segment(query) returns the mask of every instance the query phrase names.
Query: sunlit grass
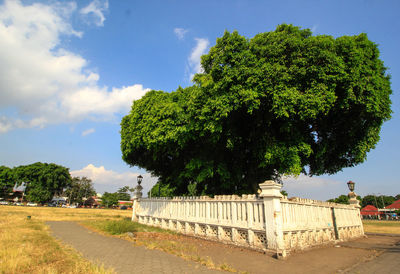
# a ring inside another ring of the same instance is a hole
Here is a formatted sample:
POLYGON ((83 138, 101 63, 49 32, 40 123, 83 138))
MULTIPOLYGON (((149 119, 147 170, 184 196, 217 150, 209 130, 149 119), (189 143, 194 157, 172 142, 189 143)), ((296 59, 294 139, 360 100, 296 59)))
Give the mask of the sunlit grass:
POLYGON ((367 233, 383 233, 396 234, 400 234, 400 221, 394 221, 374 220, 363 220, 364 230, 367 233))
POLYGON ((171 231, 165 230, 160 228, 148 226, 131 221, 131 218, 127 217, 122 219, 113 219, 91 220, 86 220, 81 223, 85 225, 107 233, 113 235, 120 235, 129 232, 153 232, 174 233, 171 231))
POLYGON ((119 219, 130 216, 131 212, 123 212, 116 210, 70 209, 66 208, 19 207, 13 206, 0 206, 0 273, 112 273, 112 271, 95 265, 84 259, 74 250, 60 243, 51 236, 45 223, 47 221, 72 221, 95 220, 104 218, 115 219, 119 219), (31 216, 29 220, 27 216, 31 216))
POLYGON ((98 232, 113 235, 117 235, 121 238, 133 242, 137 245, 142 245, 149 249, 157 249, 180 257, 184 259, 194 261, 203 265, 209 268, 222 270, 230 272, 237 272, 234 268, 225 263, 223 264, 215 264, 210 257, 199 256, 196 245, 191 242, 186 240, 182 241, 182 236, 173 231, 145 225, 136 222, 132 222, 130 218, 125 218, 121 219, 89 220, 80 222, 85 226, 98 232))

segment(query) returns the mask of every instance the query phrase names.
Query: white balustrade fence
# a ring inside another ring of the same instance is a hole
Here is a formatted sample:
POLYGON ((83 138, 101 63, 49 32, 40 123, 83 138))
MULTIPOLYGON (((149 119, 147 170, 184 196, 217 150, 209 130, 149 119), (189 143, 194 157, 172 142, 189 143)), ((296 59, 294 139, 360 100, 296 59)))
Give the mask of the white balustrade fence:
POLYGON ((288 199, 279 193, 281 186, 271 181, 260 184, 262 192, 259 198, 254 195, 221 195, 211 198, 206 196, 196 197, 185 197, 141 199, 136 201, 132 219, 145 224, 157 226, 196 236, 263 250, 276 250, 279 256, 285 256, 286 251, 301 249, 311 246, 339 240, 346 240, 364 235, 359 209, 353 206, 296 198, 288 199))

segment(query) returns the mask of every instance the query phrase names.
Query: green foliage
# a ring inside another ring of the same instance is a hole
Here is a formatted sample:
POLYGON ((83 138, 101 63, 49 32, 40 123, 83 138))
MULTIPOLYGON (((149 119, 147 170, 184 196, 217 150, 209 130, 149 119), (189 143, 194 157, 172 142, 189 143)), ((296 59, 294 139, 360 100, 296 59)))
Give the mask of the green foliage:
POLYGON ((125 220, 114 220, 104 221, 99 227, 103 230, 113 235, 118 235, 129 232, 133 232, 134 231, 136 227, 135 223, 130 220, 129 220, 123 219, 125 220))
POLYGON ((88 221, 84 222, 89 225, 113 235, 118 235, 129 232, 162 232, 171 233, 170 231, 155 227, 148 226, 131 221, 130 218, 123 218, 125 219, 113 220, 88 221))
POLYGON ((111 193, 105 192, 102 196, 101 198, 102 202, 101 200, 102 205, 106 206, 108 209, 108 207, 117 206, 118 204, 118 200, 119 194, 117 193, 111 193))
POLYGON ((190 183, 187 187, 188 191, 188 195, 191 196, 196 196, 197 194, 196 183, 190 183))
POLYGON ((376 45, 364 34, 335 38, 325 35, 312 36, 311 31, 290 25, 279 25, 275 31, 261 33, 250 39, 240 35, 236 31, 232 33, 226 32, 202 59, 203 73, 195 74, 193 86, 178 89, 170 93, 152 90, 133 104, 130 114, 123 118, 121 124, 121 147, 123 160, 131 165, 136 165, 148 170, 177 195, 188 193, 188 185, 195 183, 195 193, 221 194, 257 192, 257 185, 267 179, 279 179, 281 175, 297 175, 301 173, 312 175, 333 174, 347 167, 351 167, 363 162, 368 152, 377 144, 382 123, 391 117, 390 82, 376 45))
POLYGON ((0 166, 0 197, 4 198, 9 194, 7 193, 11 193, 15 184, 15 181, 14 174, 12 169, 5 166, 0 166))
POLYGON ((129 186, 125 186, 121 188, 117 191, 117 194, 118 200, 125 201, 129 201, 131 198, 130 193, 129 195, 128 191, 132 191, 132 190, 129 186))
POLYGON ((93 202, 92 199, 88 199, 92 196, 96 194, 96 192, 93 186, 92 180, 86 177, 73 177, 72 180, 71 184, 65 189, 65 194, 68 198, 70 204, 89 204, 93 202))
POLYGON ((157 182, 151 189, 148 194, 148 196, 155 197, 172 197, 174 196, 175 188, 171 188, 169 184, 160 185, 160 182, 157 182))
POLYGON ((373 195, 368 195, 364 197, 363 196, 362 207, 364 207, 367 205, 372 205, 378 208, 383 208, 393 203, 396 199, 395 197, 391 196, 387 196, 383 195, 379 196, 373 195))
POLYGON ((58 195, 62 193, 64 188, 70 185, 71 181, 71 177, 68 168, 51 163, 50 164, 37 162, 33 164, 24 166, 20 166, 13 169, 17 185, 26 184, 25 193, 28 201, 40 203, 50 202, 54 195, 58 195))
POLYGON ((340 196, 334 199, 327 200, 329 201, 327 202, 331 202, 343 204, 349 204, 349 197, 346 195, 340 195, 340 196))
MULTIPOLYGON (((342 204, 349 204, 349 199, 348 195, 340 195, 339 197, 332 199, 327 200, 328 202, 332 202, 342 204)), ((361 206, 362 204, 363 198, 361 196, 357 196, 356 199, 359 200, 360 204, 361 206)))
POLYGON ((112 193, 105 192, 102 197, 102 205, 106 206, 107 207, 118 206, 119 203, 118 202, 119 200, 124 201, 129 201, 131 198, 129 193, 126 192, 134 190, 128 187, 129 186, 125 186, 121 188, 116 192, 112 193))

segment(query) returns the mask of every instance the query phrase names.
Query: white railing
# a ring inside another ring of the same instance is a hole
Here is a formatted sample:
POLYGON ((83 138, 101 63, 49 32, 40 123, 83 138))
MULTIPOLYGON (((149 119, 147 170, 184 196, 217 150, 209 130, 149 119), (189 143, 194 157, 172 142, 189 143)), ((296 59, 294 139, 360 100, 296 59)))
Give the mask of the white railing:
POLYGON ((220 195, 213 198, 205 196, 198 197, 148 198, 136 200, 132 219, 144 223, 178 231, 183 233, 246 246, 259 249, 273 249, 283 256, 287 251, 304 248, 332 241, 344 240, 364 235, 359 208, 352 205, 344 205, 307 199, 295 198, 288 199, 280 194, 281 185, 268 181, 259 185, 262 190, 260 197, 253 195, 220 195))
POLYGON ((165 198, 161 198, 141 199, 136 215, 139 217, 146 217, 159 218, 177 221, 198 223, 210 225, 220 225, 242 229, 265 230, 265 218, 263 200, 253 195, 244 195, 241 197, 234 195, 222 195, 213 197, 213 199, 205 196, 199 197, 175 197, 171 199, 165 198))

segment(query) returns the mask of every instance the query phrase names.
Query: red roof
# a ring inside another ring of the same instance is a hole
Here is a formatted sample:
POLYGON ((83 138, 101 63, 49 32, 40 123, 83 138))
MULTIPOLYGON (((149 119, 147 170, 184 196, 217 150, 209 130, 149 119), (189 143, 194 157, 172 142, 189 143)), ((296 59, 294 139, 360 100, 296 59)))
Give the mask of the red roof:
POLYGON ((380 214, 378 210, 375 206, 372 205, 369 205, 365 206, 365 207, 361 209, 360 213, 362 214, 360 215, 378 215, 380 214))
POLYGON ((385 208, 390 209, 400 209, 400 200, 398 200, 394 202, 390 205, 385 207, 385 208))

